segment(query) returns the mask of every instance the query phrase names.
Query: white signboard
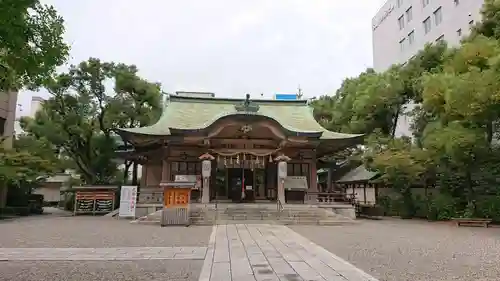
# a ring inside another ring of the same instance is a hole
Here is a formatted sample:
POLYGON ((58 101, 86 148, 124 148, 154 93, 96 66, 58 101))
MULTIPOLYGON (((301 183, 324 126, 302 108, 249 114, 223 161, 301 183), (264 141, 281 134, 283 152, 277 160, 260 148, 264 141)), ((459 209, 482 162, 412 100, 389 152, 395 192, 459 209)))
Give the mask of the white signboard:
POLYGON ((201 175, 176 175, 174 179, 175 182, 184 182, 195 183, 194 189, 200 189, 201 187, 201 175))
POLYGON ((137 192, 137 186, 122 186, 121 189, 120 201, 119 210, 119 217, 135 217, 136 208, 137 192))

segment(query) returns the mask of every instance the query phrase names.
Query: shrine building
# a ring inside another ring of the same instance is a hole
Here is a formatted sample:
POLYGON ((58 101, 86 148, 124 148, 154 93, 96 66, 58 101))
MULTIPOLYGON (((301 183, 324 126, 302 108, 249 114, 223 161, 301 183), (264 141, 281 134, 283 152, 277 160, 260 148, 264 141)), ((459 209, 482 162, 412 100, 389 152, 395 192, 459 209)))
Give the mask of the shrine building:
POLYGON ((284 203, 299 202, 304 203, 308 192, 318 192, 317 177, 317 159, 342 149, 362 143, 363 135, 344 134, 326 130, 314 119, 312 109, 306 100, 250 100, 249 95, 244 99, 205 97, 201 96, 193 97, 169 95, 162 115, 156 123, 150 126, 137 128, 123 128, 116 130, 128 148, 119 152, 120 157, 138 160, 143 167, 139 190, 159 190, 162 183, 181 181, 196 181, 192 197, 195 202, 207 203, 215 201, 251 202, 274 201, 279 197, 278 161, 287 161, 287 177, 284 181, 284 203), (206 181, 202 181, 202 158, 206 160, 208 156, 211 161, 210 177, 206 181))

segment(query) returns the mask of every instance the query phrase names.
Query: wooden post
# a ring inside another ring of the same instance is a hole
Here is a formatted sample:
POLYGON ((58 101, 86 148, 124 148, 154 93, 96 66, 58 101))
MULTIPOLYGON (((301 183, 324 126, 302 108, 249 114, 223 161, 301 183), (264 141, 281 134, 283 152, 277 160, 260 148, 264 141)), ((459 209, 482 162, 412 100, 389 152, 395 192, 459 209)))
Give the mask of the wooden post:
POLYGON ((312 160, 310 163, 310 185, 309 190, 312 192, 318 192, 317 181, 317 165, 316 160, 317 162, 316 156, 316 152, 314 151, 312 160))
POLYGON ((326 192, 332 192, 332 187, 333 181, 332 183, 333 172, 331 167, 328 167, 327 182, 327 188, 326 192))
POLYGON ((93 197, 93 208, 92 213, 93 211, 93 216, 95 216, 96 212, 96 195, 94 192, 93 197))
POLYGON ((79 192, 74 192, 74 208, 73 215, 76 216, 77 204, 77 193, 79 192))
POLYGON ((367 199, 366 196, 367 198, 366 187, 366 183, 363 184, 364 199, 364 203, 367 204, 367 199))

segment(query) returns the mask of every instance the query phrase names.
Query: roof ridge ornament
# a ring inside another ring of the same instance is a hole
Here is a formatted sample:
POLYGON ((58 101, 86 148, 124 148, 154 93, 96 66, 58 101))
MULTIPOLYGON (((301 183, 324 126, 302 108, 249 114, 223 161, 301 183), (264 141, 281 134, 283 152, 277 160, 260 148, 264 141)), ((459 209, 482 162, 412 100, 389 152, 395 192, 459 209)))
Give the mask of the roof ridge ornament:
POLYGON ((248 113, 252 112, 254 113, 258 111, 260 107, 259 106, 258 104, 253 103, 250 99, 250 94, 246 94, 246 97, 244 101, 240 104, 235 105, 235 107, 236 111, 241 112, 248 112, 248 113))

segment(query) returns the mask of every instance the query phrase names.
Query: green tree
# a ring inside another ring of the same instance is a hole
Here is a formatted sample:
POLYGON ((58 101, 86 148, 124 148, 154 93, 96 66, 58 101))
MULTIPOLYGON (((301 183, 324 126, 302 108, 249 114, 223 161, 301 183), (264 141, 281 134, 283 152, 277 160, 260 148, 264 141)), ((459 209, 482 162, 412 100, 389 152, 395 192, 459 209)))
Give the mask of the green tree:
MULTIPOLYGON (((115 70, 115 94, 111 100, 110 105, 110 116, 112 116, 114 128, 132 128, 150 125, 156 122, 160 117, 162 110, 162 94, 159 83, 152 83, 138 76, 136 67, 119 64, 115 70)), ((124 182, 128 178, 130 166, 133 166, 132 177, 132 184, 137 186, 138 180, 138 163, 128 160, 126 160, 124 170, 124 182)))
POLYGON ((64 63, 68 54, 69 48, 63 40, 64 29, 63 20, 52 6, 42 4, 37 0, 1 0, 0 5, 0 91, 18 90, 24 87, 35 88, 43 84, 56 67, 64 63))
POLYGON ((473 30, 472 37, 473 37, 479 34, 496 39, 500 39, 500 2, 496 0, 484 0, 483 7, 481 11, 482 20, 475 26, 473 30))
POLYGON ((161 96, 158 85, 149 83, 137 76, 137 70, 135 66, 103 62, 97 59, 92 58, 76 66, 72 66, 68 72, 59 75, 46 87, 53 96, 42 104, 42 108, 33 119, 23 119, 23 129, 29 134, 38 138, 46 138, 52 146, 58 149, 72 160, 83 181, 87 184, 110 184, 122 180, 117 178, 118 172, 117 163, 113 161, 117 140, 112 131, 117 127, 127 125, 128 127, 145 125, 157 115, 155 110, 160 107, 161 96), (113 83, 114 87, 105 87, 113 83), (155 92, 154 98, 151 92, 155 92))
POLYGON ((329 129, 338 131, 354 133, 371 133, 377 129, 388 135, 394 134, 393 133, 400 106, 405 102, 400 93, 403 89, 403 84, 397 72, 395 71, 379 74, 369 69, 358 77, 345 80, 340 88, 333 97, 325 96, 321 97, 313 103, 316 118, 329 129))
POLYGON ((54 152, 49 150, 42 142, 28 137, 20 136, 14 142, 14 149, 8 149, 0 148, 0 184, 7 186, 22 188, 31 188, 42 182, 48 177, 57 172, 59 168, 57 158, 54 152))

